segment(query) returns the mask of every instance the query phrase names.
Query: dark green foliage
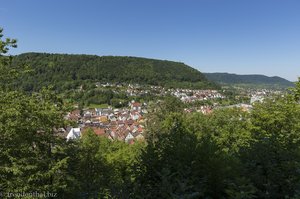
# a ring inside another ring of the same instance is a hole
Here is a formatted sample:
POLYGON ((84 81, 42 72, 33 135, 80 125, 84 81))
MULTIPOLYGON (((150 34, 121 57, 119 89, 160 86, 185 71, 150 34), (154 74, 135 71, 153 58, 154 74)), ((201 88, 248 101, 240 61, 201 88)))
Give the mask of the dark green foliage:
POLYGON ((4 29, 0 28, 0 74, 0 89, 3 90, 11 89, 11 84, 14 79, 18 74, 17 69, 17 67, 11 67, 11 65, 12 57, 8 55, 8 52, 10 48, 16 48, 17 46, 16 41, 17 40, 8 38, 2 39, 3 37, 3 30, 4 29))
POLYGON ((80 101, 83 104, 87 106, 91 104, 107 104, 113 107, 117 108, 126 107, 131 100, 135 100, 140 101, 141 98, 133 97, 129 97, 124 93, 126 92, 113 92, 113 90, 109 89, 102 90, 100 89, 91 89, 91 90, 84 92, 77 92, 72 99, 80 101))
POLYGON ((90 80, 96 82, 120 82, 159 85, 170 87, 201 88, 216 87, 216 85, 208 81, 202 73, 182 63, 176 62, 142 58, 132 57, 103 56, 103 57, 88 55, 47 54, 45 53, 26 53, 14 57, 13 65, 30 65, 33 70, 30 76, 23 76, 19 83, 25 90, 38 90, 43 86, 51 84, 55 85, 57 89, 72 87, 79 82, 83 82, 85 80, 90 80))
POLYGON ((274 76, 276 77, 269 77, 262 75, 241 75, 225 73, 204 73, 204 74, 209 80, 222 84, 226 84, 251 85, 256 86, 261 85, 262 87, 285 88, 294 86, 295 85, 291 82, 287 80, 280 77, 274 76))
POLYGON ((247 131, 249 126, 239 118, 244 114, 237 110, 229 110, 217 113, 210 116, 205 116, 201 114, 187 115, 177 108, 179 104, 173 103, 168 103, 166 109, 156 110, 155 117, 151 116, 147 127, 149 131, 147 135, 147 141, 148 145, 141 155, 137 180, 137 194, 143 198, 184 198, 226 198, 240 195, 244 198, 251 198, 255 189, 247 179, 242 179, 239 175, 241 165, 237 157, 239 149, 246 145, 249 140, 249 133, 240 133, 240 130, 247 131))
POLYGON ((107 182, 110 176, 109 172, 109 168, 104 156, 104 151, 100 150, 101 145, 99 137, 91 130, 88 130, 80 141, 78 146, 77 161, 73 163, 76 164, 77 168, 75 167, 74 173, 74 177, 78 180, 79 188, 76 193, 79 195, 90 197, 96 196, 100 198, 101 196, 105 195, 108 188, 108 184, 107 182))
POLYGON ((1 177, 0 184, 0 189, 6 192, 13 191, 11 192, 32 191, 36 190, 45 191, 50 190, 56 192, 60 192, 65 187, 65 183, 62 172, 67 164, 67 157, 59 156, 57 149, 65 142, 55 134, 54 129, 64 125, 62 120, 63 116, 58 105, 52 104, 46 95, 27 96, 19 92, 12 91, 7 93, 1 92, 0 121, 0 145, 1 151, 0 156, 1 162, 0 173, 1 177))
POLYGON ((273 100, 257 105, 252 113, 252 123, 251 134, 252 140, 248 149, 242 153, 242 160, 247 174, 258 190, 257 194, 259 198, 291 198, 295 193, 297 191, 300 180, 299 170, 300 160, 300 109, 299 105, 289 99, 281 99, 276 101, 275 104, 273 100))
POLYGON ((137 156, 140 152, 144 144, 138 143, 131 145, 118 141, 113 142, 104 137, 99 137, 90 129, 83 133, 83 137, 78 141, 73 142, 73 141, 67 143, 67 145, 71 145, 72 151, 68 149, 69 157, 69 166, 70 170, 69 174, 73 180, 73 184, 68 187, 67 188, 64 194, 70 198, 130 198, 133 194, 133 177, 135 172, 134 168, 134 164, 136 164, 137 156))
POLYGON ((295 101, 300 102, 300 76, 298 79, 298 82, 295 83, 295 88, 292 88, 291 90, 293 94, 293 97, 295 101))
MULTIPOLYGON (((190 115, 186 115, 181 111, 177 109, 177 113, 170 108, 157 110, 156 117, 151 116, 148 125, 149 132, 147 138, 148 144, 141 156, 137 181, 136 193, 138 198, 149 198, 153 197, 158 198, 259 198, 297 198, 299 193, 300 139, 300 107, 294 97, 298 93, 296 88, 294 94, 281 99, 273 99, 257 105, 250 114, 237 109, 220 109, 207 116, 197 113, 190 115)), ((174 110, 179 106, 174 104, 174 110)))
MULTIPOLYGON (((25 68, 17 66, 12 67, 10 58, 5 56, 8 51, 9 47, 16 47, 15 40, 5 39, 5 41, 0 40, 0 84, 1 82, 0 92, 1 96, 0 101, 0 190, 1 198, 11 198, 7 193, 31 193, 36 191, 40 193, 47 192, 58 193, 62 195, 68 192, 68 186, 73 179, 68 175, 69 163, 68 165, 69 154, 64 152, 65 145, 66 141, 58 135, 55 129, 66 126, 63 118, 65 111, 62 105, 62 101, 50 91, 45 89, 41 89, 40 93, 26 94, 21 91, 15 90, 11 83, 19 76, 26 72, 25 68)), ((2 29, 0 32, 0 39, 2 39, 2 29)))
POLYGON ((159 134, 155 134, 155 139, 151 136, 149 136, 148 144, 141 156, 139 171, 137 179, 137 194, 143 198, 200 198, 205 197, 220 198, 225 195, 227 185, 225 180, 229 179, 231 167, 228 162, 228 156, 223 152, 221 152, 219 147, 208 137, 198 139, 195 132, 190 131, 184 126, 182 118, 179 114, 170 114, 164 122, 164 128, 159 134))

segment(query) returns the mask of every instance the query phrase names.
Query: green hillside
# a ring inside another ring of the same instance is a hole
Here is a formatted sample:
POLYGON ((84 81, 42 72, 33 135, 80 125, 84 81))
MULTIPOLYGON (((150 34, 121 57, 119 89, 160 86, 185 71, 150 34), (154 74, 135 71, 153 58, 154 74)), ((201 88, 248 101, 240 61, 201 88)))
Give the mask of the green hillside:
POLYGON ((291 87, 295 84, 283 78, 277 76, 271 77, 270 77, 263 75, 241 75, 226 73, 204 73, 204 74, 209 80, 222 84, 229 84, 250 85, 258 86, 273 87, 278 87, 282 88, 291 87))
POLYGON ((79 84, 83 81, 112 82, 148 84, 155 85, 160 85, 168 87, 199 88, 206 88, 217 87, 214 83, 209 82, 203 74, 197 70, 182 63, 170 61, 132 57, 110 56, 80 55, 57 54, 37 53, 27 53, 14 56, 13 65, 29 65, 33 70, 31 74, 23 77, 19 83, 25 90, 37 90, 43 86, 52 84, 59 88, 66 86, 71 86, 79 84))

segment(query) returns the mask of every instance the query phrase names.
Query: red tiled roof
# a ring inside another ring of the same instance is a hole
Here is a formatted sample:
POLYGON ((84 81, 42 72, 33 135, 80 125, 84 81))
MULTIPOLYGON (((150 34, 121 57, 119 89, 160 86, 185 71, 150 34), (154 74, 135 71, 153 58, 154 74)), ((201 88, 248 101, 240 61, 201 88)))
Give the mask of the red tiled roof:
POLYGON ((80 110, 78 109, 73 110, 70 114, 79 115, 80 114, 80 110))
POLYGON ((132 120, 126 120, 126 122, 125 120, 126 124, 130 125, 134 124, 134 121, 132 120))
POLYGON ((84 127, 86 128, 83 128, 82 132, 84 133, 89 129, 91 128, 94 132, 96 135, 105 135, 105 129, 104 128, 92 127, 93 128, 89 127, 84 127))
POLYGON ((105 129, 101 128, 94 128, 96 127, 92 128, 96 135, 104 135, 105 133, 105 129))
POLYGON ((131 105, 134 107, 140 107, 141 105, 141 103, 136 102, 131 105))

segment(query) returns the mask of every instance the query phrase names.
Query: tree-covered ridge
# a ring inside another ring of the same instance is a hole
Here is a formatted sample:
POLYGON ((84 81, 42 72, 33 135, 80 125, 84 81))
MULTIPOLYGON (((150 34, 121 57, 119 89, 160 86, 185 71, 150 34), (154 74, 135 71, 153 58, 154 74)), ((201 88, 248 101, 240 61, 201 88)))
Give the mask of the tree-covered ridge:
POLYGON ((215 85, 207 80, 203 74, 197 70, 182 63, 170 61, 133 57, 110 56, 80 55, 57 54, 37 53, 26 53, 14 57, 13 65, 29 65, 32 69, 32 74, 22 77, 20 84, 27 90, 37 90, 42 86, 52 84, 57 86, 61 86, 68 82, 81 82, 87 80, 105 82, 136 83, 167 86, 172 87, 192 87, 203 88, 214 87, 215 85))
POLYGON ((266 76, 262 75, 241 75, 226 73, 204 73, 207 79, 223 84, 244 84, 263 85, 270 85, 282 87, 291 87, 295 85, 291 82, 283 78, 277 76, 271 77, 266 76))

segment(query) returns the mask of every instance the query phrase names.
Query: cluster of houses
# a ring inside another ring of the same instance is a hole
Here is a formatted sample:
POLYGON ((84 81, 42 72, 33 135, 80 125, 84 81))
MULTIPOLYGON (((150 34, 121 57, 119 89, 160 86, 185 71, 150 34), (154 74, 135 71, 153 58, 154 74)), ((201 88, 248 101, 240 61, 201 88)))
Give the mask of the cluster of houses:
POLYGON ((133 101, 129 103, 129 108, 115 109, 110 108, 112 107, 104 108, 94 108, 86 109, 81 111, 77 109, 71 112, 66 115, 66 119, 76 122, 79 126, 76 128, 71 128, 67 130, 67 134, 66 136, 67 140, 71 139, 75 139, 79 137, 88 129, 92 129, 96 134, 100 136, 104 136, 112 140, 119 140, 124 141, 128 143, 133 143, 137 140, 144 140, 144 124, 144 116, 147 112, 146 108, 148 104, 133 101))
MULTIPOLYGON (((147 104, 132 101, 127 108, 115 109, 110 107, 106 108, 91 108, 82 110, 76 109, 66 115, 66 119, 76 122, 79 126, 75 128, 59 129, 65 136, 67 140, 79 138, 87 129, 92 129, 94 133, 100 136, 104 136, 112 140, 120 140, 129 143, 133 143, 137 140, 144 140, 144 117, 147 112, 147 104)), ((123 88, 127 96, 140 96, 151 93, 153 95, 161 96, 172 95, 178 98, 185 103, 190 103, 198 101, 217 99, 223 99, 226 97, 216 90, 204 90, 182 89, 169 89, 159 86, 151 86, 144 88, 137 84, 128 84, 96 83, 96 87, 110 87, 123 88)), ((277 91, 269 90, 256 90, 247 90, 244 94, 252 98, 250 104, 238 104, 222 107, 218 107, 217 104, 211 105, 204 105, 199 107, 187 108, 184 111, 188 113, 195 112, 200 112, 204 114, 210 114, 214 108, 229 108, 238 107, 245 111, 249 111, 253 108, 251 104, 258 101, 262 102, 264 98, 270 95, 277 94, 277 91)))
POLYGON ((197 101, 214 99, 219 98, 224 99, 222 98, 226 98, 216 90, 205 90, 183 89, 167 89, 161 86, 152 86, 145 88, 141 86, 138 84, 120 84, 106 83, 102 84, 98 83, 95 85, 98 87, 125 87, 125 92, 127 96, 143 96, 143 95, 151 93, 152 95, 161 96, 172 95, 180 99, 184 102, 188 103, 197 101))
POLYGON ((245 88, 236 87, 234 88, 238 90, 240 96, 244 96, 245 97, 250 98, 250 100, 249 104, 252 104, 256 102, 263 102, 264 99, 274 96, 279 96, 284 94, 285 92, 284 90, 266 89, 249 88, 245 89, 245 88))
POLYGON ((283 93, 282 91, 270 89, 252 89, 248 88, 250 89, 246 89, 243 94, 250 98, 250 102, 248 104, 242 103, 232 105, 223 107, 221 108, 239 108, 244 111, 250 112, 253 108, 253 104, 258 103, 260 103, 264 101, 264 99, 269 98, 275 95, 282 95, 283 93))
POLYGON ((204 106, 189 108, 185 108, 184 111, 188 113, 197 112, 199 112, 206 115, 212 113, 213 109, 213 106, 207 105, 202 105, 204 106))
MULTIPOLYGON (((172 95, 178 98, 185 103, 189 103, 197 101, 209 100, 214 99, 223 99, 226 97, 220 93, 216 90, 205 90, 183 89, 167 89, 161 86, 155 86, 143 87, 138 84, 105 83, 96 83, 96 87, 112 87, 121 88, 119 87, 125 88, 125 92, 127 96, 141 96, 149 94, 160 96, 172 95)), ((257 101, 262 102, 264 98, 269 96, 281 94, 282 92, 277 90, 269 89, 254 89, 248 88, 250 89, 244 89, 240 90, 241 94, 247 96, 251 98, 250 105, 257 101)), ((241 88, 236 88, 239 89, 241 88)))
POLYGON ((141 96, 146 95, 152 92, 149 92, 151 91, 144 89, 140 89, 142 88, 138 85, 135 85, 129 84, 126 90, 125 91, 126 95, 129 96, 141 96))
POLYGON ((169 89, 170 93, 178 98, 182 101, 188 103, 205 100, 217 99, 217 98, 221 99, 226 98, 216 90, 200 90, 182 89, 169 89))
POLYGON ((130 95, 141 95, 149 93, 159 96, 173 95, 174 96, 178 98, 182 101, 186 103, 190 103, 192 102, 205 100, 218 99, 216 98, 222 99, 226 97, 224 96, 216 90, 204 90, 184 89, 179 89, 181 88, 173 89, 167 89, 163 87, 159 86, 150 86, 150 90, 145 90, 138 88, 140 87, 129 86, 127 90, 130 95))

